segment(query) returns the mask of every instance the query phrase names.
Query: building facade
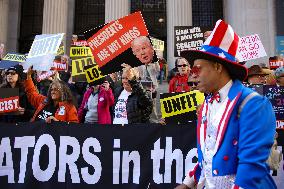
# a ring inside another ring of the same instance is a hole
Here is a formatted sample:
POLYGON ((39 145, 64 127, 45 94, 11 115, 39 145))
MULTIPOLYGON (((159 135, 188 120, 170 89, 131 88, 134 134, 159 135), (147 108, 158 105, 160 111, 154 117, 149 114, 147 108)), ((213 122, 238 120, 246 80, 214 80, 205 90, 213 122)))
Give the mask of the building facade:
MULTIPOLYGON (((259 34, 268 56, 254 61, 256 63, 268 62, 269 56, 274 56, 276 52, 275 45, 275 40, 276 36, 283 35, 283 23, 281 23, 279 14, 284 7, 284 0, 172 0, 0 0, 0 42, 5 44, 7 52, 14 52, 27 53, 31 45, 35 35, 46 33, 66 33, 65 44, 70 44, 72 34, 81 34, 87 30, 136 11, 141 10, 148 29, 151 36, 159 39, 165 41, 166 46, 163 56, 168 60, 169 68, 173 68, 175 59, 174 54, 174 26, 213 26, 218 19, 223 19, 231 25, 240 36, 244 36, 254 34, 259 34)), ((247 63, 252 65, 252 62, 247 63)))

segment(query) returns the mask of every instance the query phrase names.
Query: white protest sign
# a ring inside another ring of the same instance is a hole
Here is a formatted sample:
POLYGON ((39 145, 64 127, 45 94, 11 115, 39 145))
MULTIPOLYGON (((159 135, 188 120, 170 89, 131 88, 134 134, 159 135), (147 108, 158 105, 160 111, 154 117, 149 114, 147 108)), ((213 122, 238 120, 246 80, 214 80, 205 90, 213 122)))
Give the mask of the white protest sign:
POLYGON ((45 71, 49 71, 52 66, 55 57, 62 40, 64 35, 63 33, 59 34, 49 34, 37 35, 34 40, 28 55, 26 61, 23 65, 24 69, 28 69, 32 65, 34 70, 45 71))
POLYGON ((263 57, 267 55, 262 43, 258 34, 255 34, 253 35, 242 37, 239 39, 239 45, 236 58, 241 62, 249 60, 251 60, 263 57))

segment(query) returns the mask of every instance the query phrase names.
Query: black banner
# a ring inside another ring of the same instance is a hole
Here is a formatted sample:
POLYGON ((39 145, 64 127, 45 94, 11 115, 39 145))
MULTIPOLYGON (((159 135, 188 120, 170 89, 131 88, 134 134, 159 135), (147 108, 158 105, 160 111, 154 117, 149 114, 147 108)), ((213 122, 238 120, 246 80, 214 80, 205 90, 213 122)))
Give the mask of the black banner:
POLYGON ((0 129, 0 181, 2 189, 40 188, 101 189, 119 189, 174 188, 177 184, 182 182, 185 174, 197 162, 196 151, 196 128, 194 125, 164 126, 154 124, 150 125, 127 125, 123 127, 115 125, 93 125, 54 123, 48 125, 44 123, 28 123, 19 125, 1 124, 0 129))

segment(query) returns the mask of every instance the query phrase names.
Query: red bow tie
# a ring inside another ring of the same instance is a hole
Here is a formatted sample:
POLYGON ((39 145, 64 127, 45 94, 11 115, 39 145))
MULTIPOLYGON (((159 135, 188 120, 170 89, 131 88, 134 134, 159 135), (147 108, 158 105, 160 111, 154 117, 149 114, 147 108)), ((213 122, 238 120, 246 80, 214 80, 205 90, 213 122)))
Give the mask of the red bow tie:
POLYGON ((209 103, 213 103, 215 99, 217 103, 218 102, 219 104, 220 100, 220 93, 218 92, 214 94, 211 94, 211 97, 209 99, 209 103))

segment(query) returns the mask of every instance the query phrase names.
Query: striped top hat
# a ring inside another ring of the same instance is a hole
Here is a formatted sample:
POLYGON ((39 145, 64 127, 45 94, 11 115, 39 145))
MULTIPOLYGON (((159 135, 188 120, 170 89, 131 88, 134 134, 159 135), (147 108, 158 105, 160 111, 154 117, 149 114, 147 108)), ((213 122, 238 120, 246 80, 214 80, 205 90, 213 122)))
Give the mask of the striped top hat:
POLYGON ((204 43, 200 50, 187 50, 181 52, 181 56, 187 59, 192 66, 195 59, 204 59, 220 63, 225 66, 225 67, 229 72, 230 76, 234 79, 238 79, 242 81, 246 79, 248 73, 247 68, 239 63, 236 58, 239 42, 239 36, 233 31, 232 27, 222 20, 218 20, 213 31, 204 43))

